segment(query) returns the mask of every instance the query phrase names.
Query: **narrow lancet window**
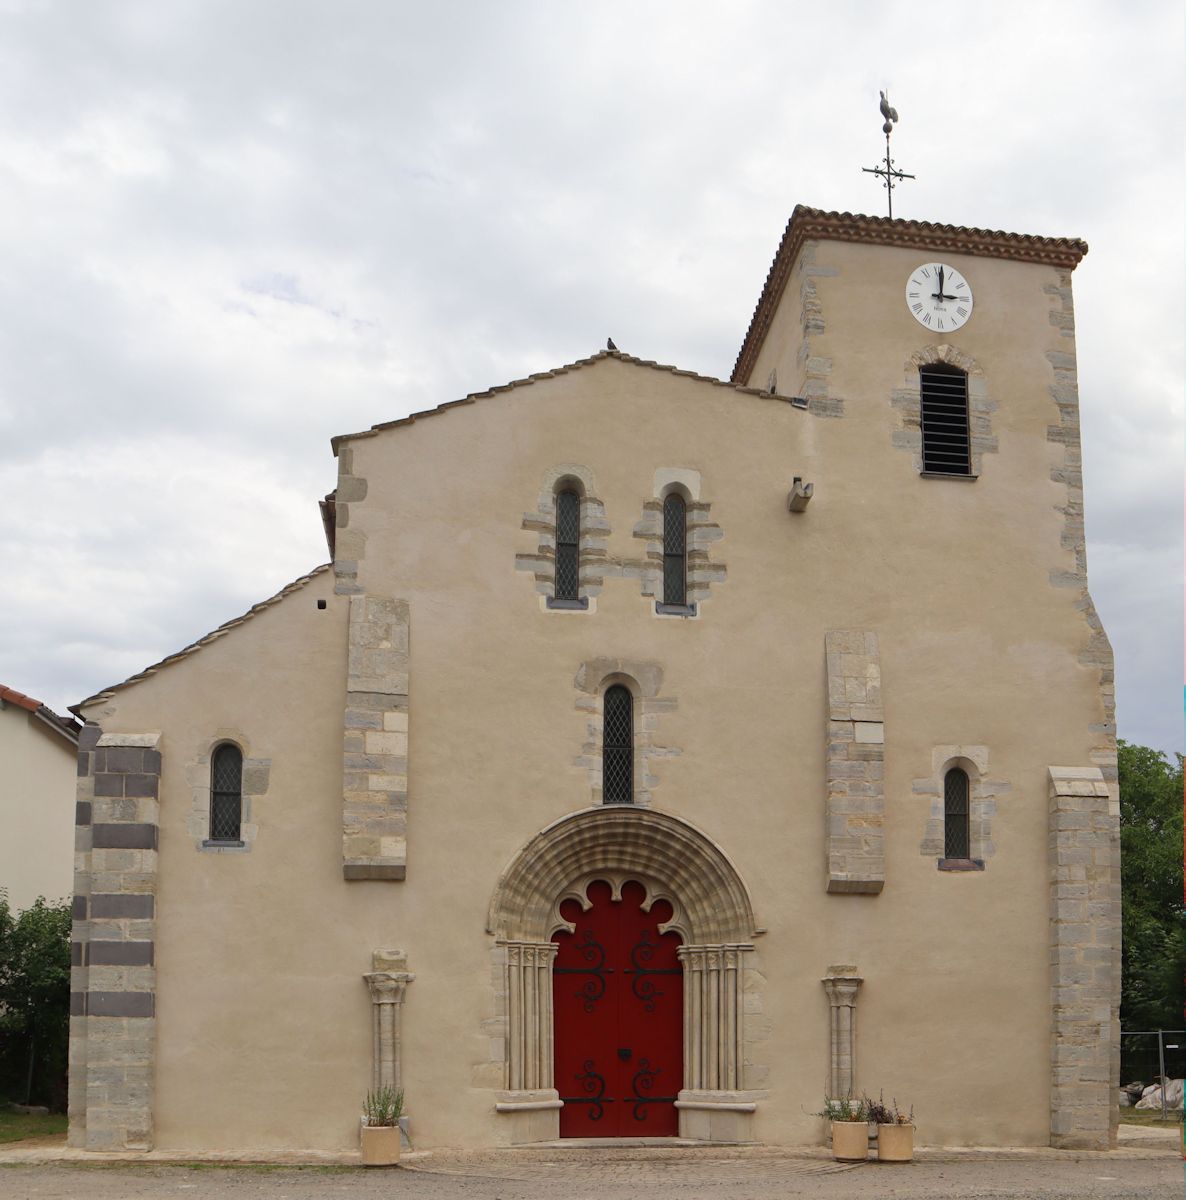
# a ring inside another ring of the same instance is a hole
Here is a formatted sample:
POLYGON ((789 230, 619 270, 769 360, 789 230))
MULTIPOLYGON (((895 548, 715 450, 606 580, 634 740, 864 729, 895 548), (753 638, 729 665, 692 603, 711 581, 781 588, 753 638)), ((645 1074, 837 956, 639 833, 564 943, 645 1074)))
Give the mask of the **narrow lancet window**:
POLYGON ((683 497, 676 492, 665 497, 663 510, 664 554, 663 602, 668 605, 685 606, 687 602, 687 550, 686 507, 683 497))
POLYGON ((628 804, 633 802, 633 698, 626 686, 614 685, 607 689, 604 696, 603 757, 603 802, 607 804, 628 804))
POLYGON ((576 491, 569 489, 556 494, 556 557, 554 599, 577 601, 579 593, 580 498, 576 491))
POLYGON ((224 744, 217 747, 212 758, 211 771, 210 840, 238 842, 241 837, 242 782, 242 751, 234 744, 224 744))
POLYGON ((943 363, 920 367, 921 415, 924 471, 957 475, 971 475, 971 470, 967 375, 963 370, 943 363))
POLYGON ((969 815, 969 779, 967 773, 959 768, 952 768, 946 773, 944 789, 945 799, 945 858, 966 860, 970 858, 969 815))

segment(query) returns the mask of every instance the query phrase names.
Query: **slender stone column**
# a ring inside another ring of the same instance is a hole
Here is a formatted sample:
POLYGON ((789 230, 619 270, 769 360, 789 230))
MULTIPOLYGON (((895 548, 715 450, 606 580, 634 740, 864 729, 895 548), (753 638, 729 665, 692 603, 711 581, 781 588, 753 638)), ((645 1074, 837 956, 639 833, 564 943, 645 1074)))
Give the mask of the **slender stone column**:
POLYGON ((854 1093, 856 1076, 856 998, 862 979, 856 972, 855 966, 830 966, 827 975, 822 981, 828 996, 830 1007, 830 1069, 828 1099, 850 1098, 854 1093))
POLYGON ((372 1078, 372 1090, 390 1087, 394 1090, 402 1089, 401 1054, 401 1015, 407 985, 416 977, 406 970, 406 955, 401 951, 375 951, 373 958, 374 971, 363 975, 370 991, 372 1002, 373 1063, 372 1078))
POLYGON ((740 944, 682 946, 677 953, 684 968, 684 1089, 691 1092, 738 1091, 742 1086, 743 1040, 742 966, 743 952, 753 947, 740 944))
POLYGON ((508 1058, 508 1087, 511 1092, 545 1090, 554 1088, 554 1042, 552 988, 552 967, 558 948, 554 943, 507 942, 507 990, 509 1035, 508 1058))

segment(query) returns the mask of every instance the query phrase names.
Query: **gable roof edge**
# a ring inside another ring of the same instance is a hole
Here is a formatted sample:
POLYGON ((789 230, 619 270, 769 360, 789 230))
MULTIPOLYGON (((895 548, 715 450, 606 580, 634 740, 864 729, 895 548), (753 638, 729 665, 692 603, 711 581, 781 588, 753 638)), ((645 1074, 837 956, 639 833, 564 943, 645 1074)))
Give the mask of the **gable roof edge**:
POLYGON ((386 430, 409 425, 420 419, 441 414, 451 409, 475 403, 515 389, 524 387, 569 373, 607 359, 616 359, 625 363, 671 374, 743 394, 791 404, 792 397, 746 386, 652 360, 644 360, 617 350, 603 350, 590 357, 492 387, 484 391, 471 393, 462 398, 440 404, 430 409, 414 412, 404 417, 376 424, 365 430, 337 435, 331 438, 331 446, 336 457, 341 443, 374 436, 386 430))
POLYGON ((330 570, 332 564, 325 563, 293 581, 272 596, 254 605, 243 614, 224 623, 188 645, 120 682, 109 686, 69 707, 69 711, 81 718, 81 708, 112 696, 116 692, 156 674, 163 668, 192 655, 205 646, 217 640, 266 609, 272 607, 322 574, 330 570))

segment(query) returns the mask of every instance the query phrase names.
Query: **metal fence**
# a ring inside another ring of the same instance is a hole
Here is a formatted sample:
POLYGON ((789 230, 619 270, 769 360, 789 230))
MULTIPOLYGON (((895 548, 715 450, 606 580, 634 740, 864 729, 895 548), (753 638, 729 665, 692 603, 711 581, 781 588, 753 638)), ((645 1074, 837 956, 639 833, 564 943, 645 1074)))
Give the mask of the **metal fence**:
MULTIPOLYGON (((1158 1030, 1154 1031, 1121 1031, 1121 1087, 1138 1081, 1146 1085, 1161 1083, 1166 1079, 1181 1079, 1186 1077, 1186 1030, 1158 1030)), ((1171 1110, 1166 1103, 1164 1086, 1162 1092, 1162 1116, 1169 1120, 1171 1111, 1176 1112, 1178 1105, 1171 1110)))

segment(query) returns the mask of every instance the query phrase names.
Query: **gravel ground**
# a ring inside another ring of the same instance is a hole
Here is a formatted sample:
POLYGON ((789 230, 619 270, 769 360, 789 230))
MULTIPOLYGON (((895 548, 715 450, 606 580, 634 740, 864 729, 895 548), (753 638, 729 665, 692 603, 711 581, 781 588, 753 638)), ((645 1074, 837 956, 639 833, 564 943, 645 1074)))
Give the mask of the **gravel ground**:
POLYGON ((925 1151, 915 1163, 839 1165, 826 1159, 761 1148, 530 1150, 416 1156, 399 1168, 251 1166, 0 1162, 0 1196, 5 1200, 207 1200, 265 1197, 269 1200, 315 1200, 344 1197, 426 1200, 674 1200, 685 1197, 727 1197, 731 1200, 781 1200, 785 1197, 817 1197, 835 1200, 962 1198, 981 1200, 1085 1200, 1126 1196, 1174 1196, 1186 1193, 1184 1166, 1172 1135, 1143 1149, 1115 1155, 925 1151))

